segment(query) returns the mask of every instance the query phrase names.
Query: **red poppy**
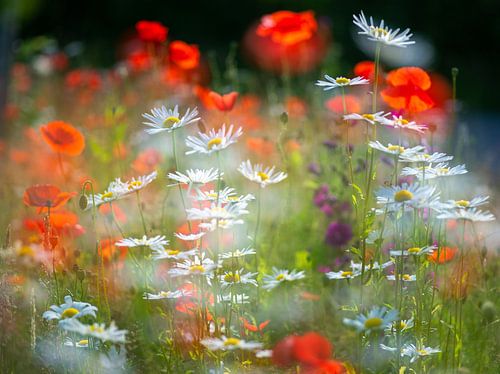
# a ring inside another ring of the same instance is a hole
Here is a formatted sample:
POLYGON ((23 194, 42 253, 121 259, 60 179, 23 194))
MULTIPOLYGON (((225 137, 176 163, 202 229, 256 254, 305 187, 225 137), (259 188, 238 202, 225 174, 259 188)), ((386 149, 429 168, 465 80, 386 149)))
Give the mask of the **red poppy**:
POLYGON ((80 155, 85 147, 85 139, 81 132, 71 125, 62 121, 53 121, 41 127, 40 130, 45 141, 54 151, 66 154, 72 156, 80 155))
POLYGON ((155 149, 146 149, 139 154, 132 164, 133 169, 140 174, 146 174, 150 173, 155 170, 158 165, 161 161, 161 154, 155 149))
POLYGON ((81 88, 82 89, 88 89, 92 91, 95 91, 101 88, 102 82, 101 77, 98 72, 92 70, 84 69, 77 69, 70 72, 66 75, 65 82, 66 86, 71 89, 81 88))
POLYGON ((152 65, 152 60, 150 54, 145 51, 136 51, 132 53, 127 57, 127 64, 130 68, 132 72, 140 72, 148 70, 152 65))
POLYGON ((169 59, 171 63, 182 69, 187 70, 193 69, 199 66, 200 60, 200 52, 197 45, 191 45, 186 43, 182 41, 172 41, 169 45, 169 59))
POLYGON ((294 356, 296 360, 302 363, 314 366, 317 365, 323 361, 327 360, 331 357, 333 350, 331 343, 324 337, 314 332, 310 332, 296 339, 293 349, 294 349, 294 356))
POLYGON ((275 43, 286 45, 292 45, 302 41, 311 39, 318 27, 313 11, 307 11, 298 13, 290 11, 277 11, 277 12, 263 16, 259 25, 256 31, 257 35, 264 37, 268 37, 275 43))
POLYGON ((232 110, 235 104, 236 100, 238 96, 238 93, 233 91, 227 94, 221 95, 216 92, 212 91, 209 94, 209 96, 213 102, 216 108, 221 111, 227 112, 232 110))
POLYGON ((275 147, 274 142, 263 138, 255 137, 249 137, 246 142, 246 146, 250 151, 259 155, 263 157, 270 156, 274 151, 275 147))
MULTIPOLYGON (((344 114, 344 105, 343 100, 341 95, 330 98, 325 103, 326 108, 335 113, 340 114, 344 114)), ((357 113, 361 112, 361 104, 359 100, 356 96, 347 94, 345 97, 345 104, 347 113, 357 113)))
POLYGON ((29 206, 41 208, 47 208, 56 209, 66 204, 68 200, 72 197, 76 195, 76 192, 63 192, 57 187, 53 185, 48 184, 44 185, 35 185, 28 188, 25 191, 23 199, 25 204, 29 206))
POLYGON ((358 63, 357 63, 354 68, 354 75, 356 76, 360 76, 366 79, 372 80, 374 76, 375 72, 375 63, 372 61, 362 61, 358 63))
POLYGON ((217 109, 213 100, 210 95, 212 91, 208 88, 204 87, 200 85, 196 85, 194 88, 194 93, 205 108, 209 110, 213 109, 217 109))
POLYGON ((137 22, 135 27, 140 39, 145 42, 161 43, 166 41, 168 33, 168 28, 161 24, 160 22, 152 21, 140 20, 142 21, 137 22))
POLYGON ((254 332, 262 332, 265 327, 270 323, 270 320, 267 320, 257 325, 258 324, 253 324, 248 321, 247 319, 243 318, 241 318, 244 328, 249 331, 254 332))
POLYGON ((307 113, 308 108, 306 102, 300 98, 295 96, 291 96, 286 99, 285 104, 286 109, 288 114, 290 118, 295 118, 299 119, 305 117, 307 113))
POLYGON ((429 261, 434 263, 443 264, 448 262, 452 260, 455 256, 458 250, 457 248, 445 247, 440 247, 439 249, 434 251, 431 255, 428 256, 429 261))
POLYGON ((411 113, 417 113, 432 108, 435 104, 428 92, 431 86, 431 80, 429 76, 423 69, 416 67, 403 67, 389 72, 386 79, 389 86, 381 92, 382 98, 392 109, 405 110, 411 113))

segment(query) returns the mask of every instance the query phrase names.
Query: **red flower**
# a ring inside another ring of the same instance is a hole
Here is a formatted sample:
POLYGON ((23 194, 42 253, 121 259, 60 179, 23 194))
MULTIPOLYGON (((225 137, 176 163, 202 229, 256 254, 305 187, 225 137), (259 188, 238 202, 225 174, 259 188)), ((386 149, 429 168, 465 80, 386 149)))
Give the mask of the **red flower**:
POLYGON ((209 96, 213 102, 216 108, 221 111, 227 112, 232 110, 235 104, 236 100, 238 96, 238 93, 234 91, 224 95, 221 95, 216 92, 213 91, 209 93, 209 96))
POLYGON ((360 76, 366 79, 373 80, 374 75, 375 71, 375 65, 373 61, 362 61, 358 63, 357 63, 354 68, 354 75, 356 76, 360 76))
MULTIPOLYGON (((344 105, 343 100, 341 95, 330 98, 325 104, 326 108, 335 113, 340 114, 344 114, 344 105)), ((356 96, 347 94, 345 97, 346 110, 348 114, 351 113, 357 113, 361 112, 361 104, 359 100, 356 96)))
POLYGON ((136 51, 132 53, 127 57, 127 64, 133 72, 140 72, 148 70, 152 64, 152 60, 150 55, 145 51, 136 51))
POLYGON ((294 349, 294 356, 296 360, 302 363, 314 366, 318 365, 323 361, 327 360, 331 357, 333 349, 331 343, 324 337, 314 332, 310 332, 296 339, 293 349, 294 349))
POLYGON ((146 42, 161 43, 166 41, 168 33, 168 28, 161 24, 160 22, 142 20, 136 23, 136 29, 139 35, 139 37, 142 41, 146 42))
POLYGON ((286 45, 292 45, 305 40, 311 39, 317 30, 318 26, 312 11, 307 11, 298 13, 290 11, 277 11, 277 12, 263 16, 259 25, 256 31, 257 35, 264 37, 269 37, 275 43, 286 45))
POLYGON ((62 206, 72 197, 76 195, 76 192, 63 192, 56 186, 48 184, 44 185, 35 185, 28 188, 25 191, 23 199, 25 204, 32 207, 57 209, 62 206))
POLYGON ((45 125, 40 128, 42 136, 45 141, 54 151, 66 154, 72 156, 76 156, 82 153, 82 152, 85 147, 85 141, 81 132, 68 123, 61 121, 54 121, 45 125))
POLYGON ((388 75, 386 79, 389 86, 381 92, 382 97, 389 106, 394 109, 405 110, 411 113, 417 113, 432 108, 435 104, 428 92, 431 86, 431 80, 429 76, 423 69, 416 67, 404 67, 391 71, 388 75))
POLYGON ((252 324, 247 320, 245 318, 241 318, 244 328, 249 331, 256 332, 262 332, 265 327, 270 323, 270 320, 267 320, 257 325, 252 324))
POLYGON ((430 262, 441 264, 447 263, 448 262, 452 260, 455 256, 458 250, 457 248, 445 247, 440 247, 439 249, 434 251, 428 258, 430 262))
POLYGON ((182 41, 174 41, 169 44, 169 59, 171 63, 182 69, 188 70, 193 69, 199 66, 200 60, 200 53, 197 45, 191 45, 186 43, 182 41))

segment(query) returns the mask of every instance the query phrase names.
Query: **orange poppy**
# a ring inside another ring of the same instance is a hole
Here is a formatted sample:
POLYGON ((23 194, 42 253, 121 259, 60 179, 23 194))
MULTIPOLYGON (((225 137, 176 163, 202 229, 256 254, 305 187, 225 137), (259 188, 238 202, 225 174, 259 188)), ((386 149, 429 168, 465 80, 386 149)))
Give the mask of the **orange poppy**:
POLYGON ((274 152, 275 146, 273 142, 269 140, 263 138, 255 137, 249 137, 246 142, 246 146, 250 151, 263 157, 269 156, 274 152))
POLYGON ((455 256, 458 250, 457 248, 445 247, 440 247, 439 249, 434 251, 431 255, 428 256, 429 261, 434 263, 443 264, 448 262, 452 260, 455 256))
POLYGON ((286 109, 288 114, 290 118, 297 118, 297 119, 305 117, 307 113, 308 108, 306 102, 300 98, 296 96, 291 96, 286 99, 285 104, 286 109))
POLYGON ((169 45, 169 58, 170 62, 182 69, 188 70, 193 69, 199 66, 200 60, 200 52, 197 45, 191 45, 186 43, 182 41, 172 41, 169 45))
POLYGON ((361 61, 354 66, 354 75, 356 76, 360 76, 366 79, 372 80, 374 76, 375 70, 375 63, 372 61, 361 61))
MULTIPOLYGON (((340 114, 344 113, 344 106, 342 97, 341 95, 330 98, 332 99, 327 100, 325 104, 326 108, 335 113, 340 114)), ((361 104, 359 100, 356 96, 352 95, 345 95, 345 101, 346 109, 347 113, 357 113, 361 112, 361 104)))
POLYGON ((81 154, 85 147, 85 139, 81 132, 68 123, 61 121, 53 121, 41 127, 40 130, 45 141, 54 151, 72 156, 76 156, 81 154))
POLYGON ((209 94, 209 96, 213 102, 216 108, 221 111, 227 112, 232 110, 235 104, 236 100, 238 96, 238 93, 233 91, 227 94, 221 95, 216 92, 212 91, 209 94))
POLYGON ((145 42, 161 43, 166 41, 168 33, 168 28, 163 25, 159 22, 153 21, 142 20, 137 22, 135 27, 140 39, 145 42))
POLYGON ((311 39, 317 30, 318 26, 313 11, 307 11, 298 13, 290 11, 277 11, 277 12, 263 16, 259 25, 256 31, 257 35, 264 37, 268 37, 275 43, 286 45, 292 45, 305 40, 311 39))
POLYGON ((431 86, 431 81, 430 77, 423 69, 416 67, 403 67, 389 72, 386 79, 389 86, 381 92, 382 98, 392 109, 405 110, 411 113, 417 113, 432 108, 435 104, 428 92, 431 86))
POLYGON ((133 73, 142 72, 148 70, 152 65, 152 59, 149 53, 145 51, 136 51, 127 56, 127 64, 130 68, 133 73))
POLYGON ((204 87, 200 85, 196 85, 193 90, 194 90, 194 93, 205 108, 209 110, 213 109, 217 109, 214 102, 210 95, 212 91, 208 88, 204 87))
POLYGON ((270 320, 267 320, 257 325, 258 324, 253 324, 248 321, 247 319, 243 318, 241 318, 244 328, 249 331, 256 332, 262 332, 265 327, 270 323, 270 320))
POLYGON ((70 198, 76 195, 76 192, 62 192, 58 187, 48 184, 43 185, 34 185, 26 189, 24 195, 23 199, 25 204, 32 207, 57 209, 67 203, 70 198))

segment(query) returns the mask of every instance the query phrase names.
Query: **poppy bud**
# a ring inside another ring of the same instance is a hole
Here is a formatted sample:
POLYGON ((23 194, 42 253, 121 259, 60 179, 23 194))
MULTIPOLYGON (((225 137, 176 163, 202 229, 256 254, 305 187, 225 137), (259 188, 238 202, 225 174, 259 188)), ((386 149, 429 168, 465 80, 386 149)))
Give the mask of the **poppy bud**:
POLYGON ((88 197, 87 199, 86 195, 81 195, 79 199, 79 204, 78 202, 79 207, 81 210, 85 210, 87 208, 88 204, 88 197))
POLYGON ((484 301, 481 306, 481 311, 483 315, 485 321, 489 323, 493 321, 495 319, 496 315, 496 307, 494 303, 488 300, 484 301))
POLYGON ((286 112, 282 112, 280 116, 280 120, 283 124, 287 124, 288 122, 288 118, 289 120, 288 113, 286 112))

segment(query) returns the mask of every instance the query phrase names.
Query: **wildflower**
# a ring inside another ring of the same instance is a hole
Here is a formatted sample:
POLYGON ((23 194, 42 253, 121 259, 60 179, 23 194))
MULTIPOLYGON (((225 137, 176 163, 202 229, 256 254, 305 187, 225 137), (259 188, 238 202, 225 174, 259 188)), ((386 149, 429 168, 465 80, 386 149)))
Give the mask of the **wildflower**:
POLYGON ((235 304, 246 304, 250 303, 250 298, 248 295, 244 294, 238 294, 228 293, 230 294, 222 295, 217 295, 217 301, 218 303, 225 302, 229 302, 235 304))
POLYGON ((407 130, 411 130, 419 133, 423 133, 427 130, 427 126, 417 124, 415 121, 409 121, 405 119, 401 116, 395 116, 394 114, 392 119, 387 118, 383 118, 382 124, 396 129, 407 130))
POLYGON ((153 237, 149 238, 145 235, 141 238, 126 238, 119 241, 114 245, 118 246, 131 247, 143 246, 152 247, 156 247, 166 245, 168 245, 169 242, 164 235, 160 236, 160 235, 153 237))
POLYGON ((374 125, 377 123, 381 123, 383 119, 384 118, 390 114, 391 113, 385 113, 385 115, 383 111, 371 114, 370 113, 366 114, 362 114, 354 113, 342 116, 344 120, 355 120, 364 121, 370 124, 374 125))
POLYGON ((217 191, 213 190, 206 191, 198 190, 197 193, 196 200, 201 201, 215 201, 219 200, 220 202, 225 203, 248 202, 253 200, 256 198, 251 194, 237 196, 234 188, 226 187, 222 190, 217 191))
MULTIPOLYGON (((384 269, 394 264, 392 261, 388 261, 380 265, 376 260, 375 262, 371 263, 366 263, 365 266, 365 271, 384 269)), ((354 273, 355 272, 361 272, 362 268, 363 268, 362 263, 356 263, 352 261, 351 260, 350 266, 354 273)))
POLYGON ((347 325, 355 328, 358 332, 362 332, 366 334, 377 331, 381 331, 385 329, 390 326, 396 320, 398 316, 398 312, 395 310, 389 310, 385 307, 373 307, 368 314, 362 314, 358 315, 355 319, 350 319, 344 318, 343 323, 347 325))
POLYGON ((405 110, 410 113, 418 113, 432 108, 435 104, 428 92, 431 86, 431 80, 429 76, 423 69, 416 67, 403 67, 392 71, 388 74, 386 78, 388 85, 381 93, 382 99, 392 108, 398 110, 405 110))
POLYGON ((379 151, 393 155, 403 157, 401 156, 411 155, 415 153, 421 152, 425 148, 422 146, 417 146, 409 148, 404 147, 399 145, 394 145, 390 143, 386 146, 382 145, 379 141, 370 141, 369 144, 370 147, 379 150, 379 151))
POLYGON ((444 247, 440 247, 439 250, 434 251, 433 253, 428 256, 429 261, 434 263, 443 264, 452 260, 457 252, 458 252, 458 248, 444 247))
POLYGON ((172 109, 167 109, 164 105, 160 108, 154 108, 151 110, 151 114, 145 112, 142 116, 148 121, 142 123, 150 128, 144 130, 149 134, 155 134, 166 131, 169 133, 177 129, 196 122, 200 120, 197 108, 192 109, 188 108, 183 116, 181 116, 178 109, 178 104, 172 109))
POLYGON ((157 178, 157 171, 153 171, 152 173, 142 176, 131 178, 133 179, 127 182, 126 181, 128 191, 131 192, 135 192, 140 190, 144 188, 157 178))
POLYGON ((150 300, 171 299, 176 299, 184 296, 188 296, 189 294, 190 293, 183 291, 185 290, 177 290, 173 291, 160 291, 160 292, 156 294, 148 293, 144 293, 143 299, 150 300))
MULTIPOLYGON (((361 61, 355 65, 353 70, 355 75, 360 76, 366 79, 373 80, 375 76, 375 65, 374 61, 361 61)), ((381 78, 382 77, 379 77, 379 82, 381 78)))
POLYGON ((77 156, 81 154, 85 147, 85 139, 81 132, 71 125, 62 121, 54 121, 45 125, 40 128, 41 133, 44 140, 52 149, 55 152, 72 156, 77 156))
POLYGON ((487 203, 489 199, 489 196, 477 196, 470 200, 448 200, 447 202, 441 203, 441 207, 444 209, 465 209, 476 208, 483 205, 487 203))
POLYGON ((64 344, 64 346, 80 348, 88 348, 89 346, 89 340, 87 339, 83 339, 76 341, 75 341, 68 337, 66 337, 64 344))
POLYGON ((236 100, 238 96, 238 93, 233 91, 227 94, 222 95, 217 93, 217 92, 212 91, 209 93, 209 97, 212 101, 215 107, 219 110, 224 112, 228 112, 232 110, 235 104, 236 100))
POLYGON ((219 173, 218 169, 211 168, 206 170, 201 169, 190 169, 186 171, 186 175, 178 171, 174 173, 169 173, 167 177, 182 184, 195 185, 201 185, 209 183, 219 179, 223 175, 223 171, 219 173))
POLYGON ((275 288, 281 284, 285 282, 290 282, 298 280, 305 278, 305 272, 301 271, 282 269, 278 269, 273 266, 273 271, 271 275, 265 275, 263 279, 263 288, 269 291, 275 288))
POLYGON ((358 97, 354 95, 346 94, 348 95, 338 95, 333 97, 329 99, 325 102, 325 107, 333 113, 343 115, 347 112, 357 112, 361 111, 361 103, 358 97))
POLYGON ((434 179, 440 177, 459 175, 467 173, 467 170, 465 169, 465 165, 459 165, 450 168, 447 163, 441 163, 434 166, 427 166, 416 168, 408 167, 404 167, 401 172, 401 176, 413 176, 417 177, 421 181, 430 179, 434 179))
POLYGON ((238 249, 234 251, 226 252, 219 254, 219 258, 222 259, 230 259, 242 257, 249 255, 252 255, 256 253, 255 249, 251 248, 246 248, 242 249, 238 249))
POLYGON ((395 211, 400 210, 403 206, 415 208, 420 208, 429 206, 438 199, 440 193, 436 193, 437 188, 434 186, 422 186, 417 184, 409 185, 405 183, 400 186, 393 186, 380 188, 377 192, 376 200, 378 204, 387 205, 387 209, 390 211, 395 211))
POLYGON ((95 203, 95 207, 99 207, 100 205, 114 201, 124 197, 130 193, 128 189, 128 183, 122 182, 120 178, 116 178, 115 180, 111 182, 107 188, 104 193, 99 193, 92 196, 86 196, 87 203, 86 210, 90 209, 95 203))
POLYGON ((327 80, 318 80, 316 83, 317 86, 322 87, 326 91, 334 89, 338 87, 342 87, 349 86, 369 84, 369 80, 362 77, 357 77, 349 79, 341 76, 334 78, 328 75, 323 76, 327 80))
POLYGON ((263 16, 259 25, 256 31, 257 35, 264 37, 268 37, 275 43, 283 45, 292 45, 312 38, 318 27, 313 12, 309 11, 301 12, 298 13, 290 11, 279 11, 274 13, 263 16))
POLYGON ((486 222, 495 220, 495 216, 488 211, 484 212, 475 208, 468 209, 464 209, 458 208, 459 209, 454 209, 443 211, 439 214, 437 216, 438 219, 447 219, 462 220, 474 222, 486 222))
POLYGON ((28 206, 37 207, 41 209, 46 208, 50 208, 51 210, 59 208, 66 204, 68 200, 76 194, 75 192, 63 192, 56 186, 48 184, 43 185, 34 185, 26 189, 24 193, 23 199, 24 203, 28 206))
POLYGON ((436 246, 432 245, 433 246, 416 247, 412 247, 405 250, 391 250, 389 255, 395 257, 400 256, 414 256, 431 255, 437 248, 436 246))
POLYGON ((197 68, 200 63, 200 53, 199 49, 197 45, 185 43, 186 42, 175 40, 177 41, 172 41, 169 45, 169 61, 176 66, 184 70, 188 70, 197 68))
POLYGON ((268 320, 264 321, 259 324, 255 323, 255 324, 250 323, 247 319, 243 318, 241 318, 244 328, 249 331, 254 332, 262 332, 265 327, 270 323, 270 320, 268 320))
POLYGON ((176 250, 172 249, 168 249, 162 246, 155 246, 151 247, 152 251, 152 259, 155 260, 168 259, 172 259, 179 260, 186 259, 196 254, 197 254, 198 250, 196 249, 185 251, 176 250))
POLYGON ((200 258, 197 254, 191 258, 187 259, 180 263, 176 263, 174 268, 171 269, 167 272, 173 277, 191 275, 211 275, 216 268, 217 268, 217 264, 209 258, 206 258, 203 252, 200 258))
POLYGON ((210 232, 212 232, 220 228, 221 229, 225 230, 226 229, 230 229, 235 225, 239 225, 244 223, 244 221, 240 219, 230 219, 232 218, 224 219, 216 219, 214 218, 207 222, 200 223, 199 226, 201 229, 206 230, 210 232))
POLYGON ((73 301, 71 295, 64 296, 64 303, 60 305, 52 305, 49 310, 43 313, 42 317, 47 320, 55 320, 53 319, 62 320, 67 319, 80 318, 88 315, 95 318, 96 316, 97 307, 93 306, 89 303, 73 301))
POLYGON ((403 332, 408 330, 414 327, 414 319, 412 318, 408 320, 401 320, 393 322, 392 325, 385 330, 386 333, 391 333, 397 331, 403 332))
POLYGON ((349 243, 353 236, 352 228, 349 224, 336 221, 329 223, 325 237, 326 243, 334 247, 343 247, 349 243))
POLYGON ((228 204, 222 205, 219 201, 219 204, 213 202, 210 207, 201 209, 197 208, 192 208, 186 209, 187 215, 187 220, 210 220, 215 219, 224 220, 235 219, 244 214, 248 214, 248 211, 245 209, 248 203, 243 203, 241 202, 232 204, 228 204))
POLYGON ((383 44, 391 46, 403 47, 416 43, 410 40, 413 34, 411 34, 409 28, 400 33, 400 29, 393 30, 384 25, 384 19, 380 22, 379 27, 375 25, 371 16, 369 25, 362 10, 359 16, 353 15, 353 23, 361 29, 358 34, 367 36, 369 40, 382 43, 383 44))
POLYGON ((162 43, 166 41, 168 32, 168 28, 161 24, 160 22, 152 21, 140 20, 142 21, 137 22, 135 27, 140 39, 145 42, 162 43))
POLYGON ((258 349, 262 347, 262 343, 251 341, 247 341, 233 337, 227 338, 226 336, 222 336, 221 339, 217 338, 206 338, 200 341, 206 348, 212 351, 216 351, 221 350, 223 351, 239 349, 246 350, 254 350, 258 349))
POLYGON ((103 324, 95 323, 91 325, 87 325, 83 324, 76 319, 68 319, 70 320, 65 320, 61 323, 61 327, 67 331, 74 332, 82 335, 95 337, 103 341, 107 341, 115 343, 125 343, 126 341, 125 335, 127 334, 127 330, 118 330, 113 320, 107 329, 104 323, 103 324))
POLYGON ((450 156, 443 153, 436 152, 432 154, 428 154, 424 152, 417 152, 419 153, 405 154, 400 155, 399 162, 416 162, 432 164, 433 163, 440 163, 449 161, 453 159, 453 156, 450 156))
MULTIPOLYGON (((399 280, 401 280, 404 282, 412 282, 416 281, 416 275, 403 274, 399 276, 399 280)), ((387 279, 392 281, 396 280, 396 275, 387 275, 386 277, 387 279)))
POLYGON ((256 358, 271 358, 272 356, 273 351, 271 350, 260 350, 256 352, 256 358))
POLYGON ((183 241, 194 241, 198 240, 203 237, 206 233, 207 232, 200 232, 196 233, 187 234, 179 233, 174 233, 174 235, 178 238, 183 241))
POLYGON ((190 136, 186 137, 186 146, 192 149, 186 152, 187 155, 195 153, 209 154, 226 148, 230 145, 236 142, 238 137, 242 136, 242 130, 241 126, 233 135, 233 125, 230 126, 226 133, 226 126, 224 125, 217 132, 214 129, 210 130, 208 134, 198 133, 198 137, 190 136))
POLYGON ((259 183, 262 188, 264 188, 268 185, 278 183, 286 178, 287 178, 287 174, 282 172, 275 172, 275 166, 269 167, 264 168, 262 164, 252 165, 249 160, 242 162, 238 168, 238 171, 246 178, 254 182, 259 183))
POLYGON ((415 345, 411 344, 410 344, 403 346, 401 350, 401 356, 406 356, 410 357, 410 363, 414 362, 418 359, 424 357, 426 357, 433 354, 441 352, 440 350, 436 348, 426 347, 425 346, 420 349, 418 349, 415 345))
POLYGON ((257 287, 258 286, 257 281, 253 278, 259 273, 244 273, 243 268, 238 270, 232 271, 228 271, 220 276, 220 280, 221 286, 225 288, 228 287, 233 286, 237 284, 251 284, 257 287))
POLYGON ((360 275, 361 275, 361 271, 340 271, 336 272, 330 271, 332 272, 328 272, 325 274, 327 278, 331 280, 338 279, 351 279, 360 275))

